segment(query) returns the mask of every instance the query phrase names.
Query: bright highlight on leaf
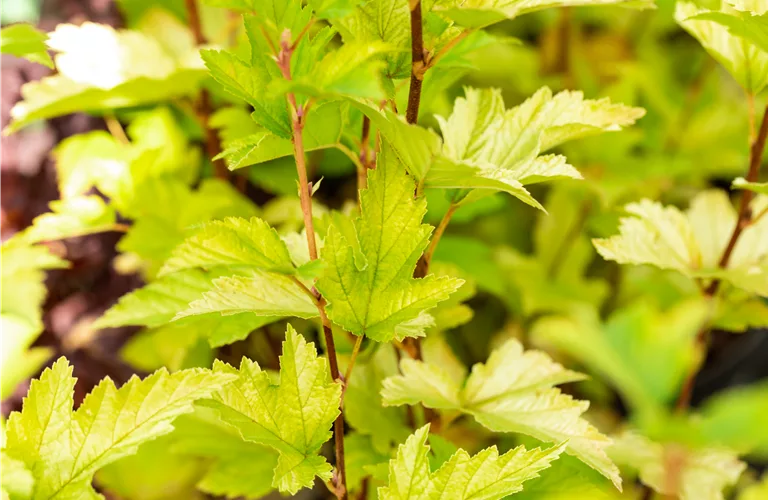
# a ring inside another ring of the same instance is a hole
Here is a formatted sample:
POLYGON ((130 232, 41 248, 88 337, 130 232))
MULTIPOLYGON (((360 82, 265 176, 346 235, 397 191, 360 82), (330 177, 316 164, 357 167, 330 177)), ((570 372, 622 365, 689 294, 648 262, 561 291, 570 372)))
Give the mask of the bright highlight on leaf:
POLYGON ((187 370, 171 374, 163 369, 143 380, 134 376, 118 390, 109 378, 103 380, 83 401, 79 408, 73 412, 73 392, 76 380, 72 375, 72 368, 65 358, 61 358, 37 380, 33 382, 21 412, 13 412, 8 420, 6 445, 4 451, 11 457, 22 462, 32 472, 34 483, 30 499, 65 499, 98 498, 90 483, 94 473, 104 466, 122 457, 135 453, 140 444, 172 431, 172 421, 179 415, 191 412, 195 401, 207 397, 233 380, 235 376, 199 369, 187 370))
POLYGON ((22 89, 23 101, 17 103, 11 111, 13 120, 9 130, 18 129, 34 120, 53 117, 78 111, 95 111, 148 103, 193 93, 204 73, 188 30, 169 14, 157 13, 162 16, 166 31, 172 31, 177 35, 173 53, 153 34, 130 30, 117 31, 110 26, 86 22, 79 26, 62 24, 49 34, 48 46, 56 52, 55 60, 58 73, 24 85, 22 89))
POLYGON ((211 406, 219 411, 222 420, 237 429, 245 440, 261 444, 277 450, 279 457, 274 471, 273 486, 283 492, 294 494, 301 488, 312 486, 316 475, 327 481, 331 476, 331 467, 317 451, 331 436, 330 428, 339 412, 341 386, 331 380, 325 359, 318 357, 314 345, 306 342, 289 324, 280 361, 280 381, 276 384, 268 374, 255 363, 243 357, 239 370, 217 360, 214 369, 216 373, 237 375, 236 381, 215 394, 211 406))
POLYGON ((344 329, 358 335, 365 335, 379 342, 386 342, 393 338, 397 327, 416 318, 424 311, 433 307, 459 288, 464 281, 454 278, 429 276, 419 279, 412 278, 416 262, 427 244, 431 229, 430 225, 420 224, 427 207, 424 199, 413 200, 414 184, 390 149, 383 149, 378 157, 377 168, 369 173, 369 188, 361 192, 361 215, 354 223, 354 231, 346 231, 334 224, 329 228, 322 257, 326 264, 325 272, 317 282, 317 287, 328 302, 327 309, 329 318, 344 329))
POLYGON ((539 351, 525 351, 517 340, 510 340, 491 353, 487 363, 475 365, 465 382, 438 365, 407 359, 402 360, 400 366, 402 374, 390 377, 383 382, 382 394, 385 405, 422 404, 427 407, 446 410, 457 410, 473 415, 480 424, 495 432, 513 432, 527 434, 545 442, 556 443, 568 441, 566 452, 577 457, 613 481, 617 488, 621 488, 621 479, 616 467, 605 453, 611 441, 580 416, 589 408, 589 402, 576 400, 557 389, 554 385, 582 380, 584 376, 564 368, 539 351))
POLYGON ((522 490, 524 482, 538 477, 538 472, 549 467, 551 462, 557 459, 563 450, 563 444, 543 450, 538 448, 529 451, 522 445, 500 456, 495 446, 487 448, 472 456, 462 449, 457 450, 437 471, 431 472, 428 456, 430 448, 427 444, 429 424, 415 431, 398 449, 397 456, 389 462, 389 485, 378 489, 379 500, 410 500, 423 499, 435 500, 446 498, 461 500, 466 499, 501 499, 522 490))
MULTIPOLYGON (((697 194, 686 212, 645 199, 628 205, 624 208, 632 217, 622 218, 618 235, 605 239, 593 239, 596 249, 606 260, 614 260, 623 264, 649 264, 664 269, 671 269, 693 278, 722 279, 739 288, 764 296, 768 294, 768 218, 763 218, 746 228, 737 242, 725 269, 720 269, 719 264, 737 219, 736 211, 723 191, 711 190, 697 194)), ((768 204, 768 198, 759 196, 752 201, 752 213, 760 213, 768 204)))
MULTIPOLYGON (((705 49, 721 64, 725 67, 737 81, 751 93, 759 93, 768 83, 768 52, 739 35, 739 30, 734 34, 729 30, 728 23, 723 17, 733 12, 724 0, 716 0, 706 6, 715 6, 715 9, 708 9, 692 1, 680 1, 676 3, 675 18, 680 25, 700 42, 705 49)), ((743 21, 738 23, 745 29, 749 29, 743 21)))
POLYGON ((50 205, 52 212, 37 216, 31 226, 25 230, 20 237, 31 243, 81 236, 89 234, 113 230, 116 223, 116 215, 114 209, 105 203, 103 199, 95 195, 53 201, 50 205))

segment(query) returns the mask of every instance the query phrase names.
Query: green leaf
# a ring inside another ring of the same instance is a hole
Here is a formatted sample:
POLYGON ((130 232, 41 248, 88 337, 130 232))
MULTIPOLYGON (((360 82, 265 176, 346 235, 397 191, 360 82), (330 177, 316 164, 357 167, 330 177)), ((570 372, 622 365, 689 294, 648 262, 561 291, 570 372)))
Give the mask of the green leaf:
POLYGON ((344 398, 344 416, 349 425, 361 435, 370 436, 373 447, 380 453, 388 453, 393 446, 402 442, 407 438, 411 431, 407 424, 404 408, 382 407, 381 386, 382 382, 386 377, 397 374, 397 361, 394 350, 388 346, 381 346, 368 361, 360 360, 354 367, 354 374, 348 382, 344 398), (373 407, 377 411, 370 411, 373 407))
POLYGON ((464 385, 440 365, 405 359, 400 364, 402 375, 390 377, 383 382, 382 394, 385 405, 422 404, 432 408, 461 411, 473 415, 480 424, 495 432, 517 432, 529 435, 546 442, 558 443, 568 440, 566 452, 577 457, 608 478, 620 489, 621 481, 618 470, 605 453, 611 441, 580 416, 589 406, 588 401, 577 401, 552 386, 559 384, 583 380, 583 375, 567 370, 540 351, 525 351, 517 340, 509 340, 492 352, 486 364, 476 364, 464 385))
POLYGON ((95 195, 87 196, 73 197, 61 200, 55 200, 50 203, 51 212, 40 215, 33 220, 32 225, 23 231, 19 237, 30 243, 34 243, 80 236, 114 230, 116 222, 116 214, 113 208, 107 205, 101 197, 95 195))
POLYGON ((223 220, 217 220, 206 223, 196 233, 174 249, 172 255, 164 264, 159 274, 164 275, 186 269, 195 268, 211 269, 222 266, 239 266, 287 274, 292 274, 296 271, 285 244, 275 230, 261 219, 254 217, 249 220, 231 217, 223 220))
POLYGON ((358 0, 309 0, 308 5, 313 9, 315 16, 321 19, 331 19, 343 17, 351 13, 360 1, 358 0))
POLYGON ((302 318, 312 318, 318 315, 315 303, 296 281, 284 275, 253 270, 244 276, 227 276, 214 279, 212 289, 203 293, 202 298, 190 302, 187 308, 176 315, 174 319, 180 319, 185 317, 215 313, 227 316, 242 313, 250 313, 260 316, 274 317, 279 316, 294 316, 302 318))
POLYGON ((307 343, 289 324, 280 361, 280 382, 274 385, 269 374, 253 362, 244 357, 238 370, 217 360, 214 366, 214 372, 238 375, 236 381, 215 394, 210 405, 219 411, 222 420, 237 429, 245 440, 273 448, 279 453, 272 484, 282 492, 294 494, 303 487, 311 487, 316 476, 328 481, 331 476, 331 467, 319 453, 320 448, 331 436, 330 427, 339 413, 341 386, 331 380, 325 359, 317 356, 313 343, 307 343))
POLYGON ((609 481, 575 458, 565 455, 561 455, 540 478, 534 479, 527 483, 523 491, 517 494, 515 500, 618 500, 624 497, 614 489, 609 481))
MULTIPOLYGON (((614 260, 622 264, 649 264, 664 269, 672 269, 692 278, 722 279, 739 288, 764 296, 768 296, 768 240, 764 236, 768 231, 768 218, 762 218, 744 230, 734 248, 726 268, 722 270, 718 265, 736 223, 737 214, 726 194, 716 189, 699 193, 691 202, 690 207, 685 213, 672 206, 665 207, 659 203, 646 199, 628 205, 624 208, 632 217, 622 218, 618 234, 609 238, 593 240, 596 250, 607 260, 614 260)), ((752 201, 752 213, 760 213, 768 204, 768 198, 759 196, 752 201)))
MULTIPOLYGON (((23 100, 15 105, 11 111, 12 121, 7 130, 12 132, 37 119, 43 119, 79 111, 97 111, 139 105, 195 93, 200 79, 204 76, 196 49, 190 40, 180 53, 170 53, 158 39, 139 31, 115 30, 109 26, 87 22, 79 26, 61 23, 49 36, 48 46, 58 53, 55 58, 58 74, 25 84, 22 88, 23 100)), ((179 30, 179 21, 167 16, 165 30, 179 30)))
POLYGON ((535 0, 531 1, 519 0, 436 0, 434 9, 462 25, 474 28, 481 28, 507 19, 511 19, 521 15, 553 7, 564 7, 602 5, 610 5, 614 4, 631 8, 645 9, 654 7, 654 0, 535 0))
POLYGON ((722 18, 716 21, 698 17, 704 14, 710 15, 720 12, 729 13, 727 2, 714 1, 709 5, 714 5, 715 9, 708 9, 690 1, 681 1, 676 3, 675 18, 680 25, 700 42, 707 51, 721 64, 726 68, 737 81, 751 93, 759 93, 768 82, 768 52, 754 45, 743 38, 730 32, 728 27, 721 24, 722 18))
POLYGON ((18 57, 22 57, 30 61, 53 68, 53 61, 48 53, 45 42, 48 38, 46 34, 39 31, 29 24, 16 24, 4 27, 0 32, 0 53, 12 55, 18 57))
MULTIPOLYGON (((263 129, 258 132, 238 140, 231 141, 227 147, 217 158, 224 158, 230 170, 234 170, 239 168, 294 154, 291 140, 274 134, 267 129, 263 129)), ((319 105, 308 114, 303 131, 304 147, 307 152, 315 150, 334 147, 340 143, 342 131, 346 123, 346 108, 342 102, 334 101, 319 105)))
POLYGON ((626 432, 617 438, 610 452, 616 462, 638 470, 641 481, 661 494, 678 496, 682 500, 722 500, 724 497, 722 492, 725 487, 735 484, 739 477, 746 467, 731 450, 720 448, 706 448, 692 451, 671 443, 667 448, 633 432, 626 432), (670 481, 667 463, 669 453, 680 459, 680 470, 677 474, 677 481, 670 481))
POLYGON ((518 107, 506 111, 500 90, 465 88, 465 98, 457 98, 451 117, 446 118, 438 117, 444 140, 441 157, 424 178, 426 187, 453 188, 481 188, 505 191, 537 208, 542 208, 522 186, 560 178, 582 178, 580 174, 561 155, 539 155, 565 142, 613 130, 632 124, 644 114, 644 110, 611 103, 607 100, 584 100, 581 92, 564 91, 554 96, 545 86, 518 107))
POLYGON ((378 493, 381 500, 437 499, 444 498, 467 499, 475 498, 500 499, 522 490, 525 481, 538 477, 538 472, 549 467, 550 463, 558 457, 563 450, 563 444, 544 450, 539 449, 527 450, 524 446, 520 446, 502 455, 499 454, 495 445, 472 456, 462 449, 457 450, 436 472, 431 472, 428 457, 431 448, 427 445, 429 424, 415 431, 398 450, 397 456, 389 462, 389 486, 379 488, 378 493))
POLYGON ((144 287, 124 295, 93 326, 97 328, 115 327, 127 325, 142 325, 150 327, 156 327, 171 321, 177 313, 184 310, 190 302, 200 298, 204 292, 210 290, 214 279, 221 276, 221 272, 206 272, 195 269, 190 269, 162 277, 148 284, 144 287))
POLYGON ((3 448, 0 457, 3 473, 0 482, 2 486, 2 490, 3 498, 13 499, 20 498, 31 498, 34 487, 34 478, 31 472, 22 461, 10 457, 3 448))
POLYGON ((701 411, 701 430, 708 442, 726 446, 742 454, 755 452, 763 455, 768 452, 768 430, 763 426, 759 424, 768 409, 768 384, 762 382, 751 386, 734 388, 716 395, 706 401, 701 411))
POLYGON ((596 315, 588 314, 572 318, 545 318, 536 323, 531 334, 538 343, 553 345, 586 365, 614 384, 628 403, 637 411, 646 411, 650 415, 665 408, 676 400, 682 383, 696 363, 695 339, 705 321, 707 305, 695 299, 678 304, 664 313, 642 302, 631 305, 617 311, 602 325, 596 315))
POLYGON ((416 262, 427 244, 432 229, 429 225, 421 224, 426 208, 426 200, 413 200, 414 184, 389 148, 383 148, 377 159, 377 168, 369 174, 369 188, 361 191, 361 215, 354 223, 354 233, 343 233, 336 224, 332 224, 326 237, 322 257, 326 264, 325 272, 316 284, 327 302, 327 314, 333 322, 356 335, 365 335, 379 342, 386 342, 394 337, 396 327, 417 317, 424 311, 433 307, 459 288, 464 281, 452 278, 429 276, 418 280, 412 278, 416 262))
POLYGON ((174 448, 179 421, 185 416, 183 416, 174 421, 174 431, 168 434, 142 444, 134 455, 124 457, 108 465, 99 471, 96 476, 96 483, 102 489, 126 499, 135 500, 202 500, 202 495, 197 490, 196 485, 199 479, 205 472, 206 465, 200 458, 174 453, 174 448))
POLYGON ((308 96, 330 98, 339 97, 368 98, 379 101, 387 97, 382 88, 380 73, 382 63, 379 57, 390 50, 388 46, 380 42, 359 43, 355 42, 342 45, 339 49, 329 52, 322 60, 315 64, 310 72, 303 76, 284 83, 279 87, 281 91, 286 92, 296 91, 308 96))
POLYGON ((290 118, 285 100, 282 96, 270 97, 267 93, 267 87, 273 79, 279 77, 279 71, 275 64, 265 58, 255 61, 255 64, 246 63, 230 52, 225 51, 203 50, 201 55, 213 78, 229 93, 245 101, 254 108, 253 116, 258 123, 277 136, 286 139, 290 139, 291 133, 290 118))
POLYGON ((10 396, 18 384, 29 377, 35 375, 41 367, 51 357, 51 349, 43 347, 29 348, 43 330, 42 315, 42 306, 46 296, 47 290, 44 284, 45 270, 66 267, 68 263, 51 254, 46 246, 31 246, 15 238, 0 246, 0 258, 2 262, 0 281, 0 327, 3 333, 0 354, 0 397, 4 399, 10 396))
POLYGON ((195 231, 200 224, 206 221, 229 216, 250 217, 256 215, 256 206, 241 194, 230 184, 220 179, 205 179, 195 191, 177 180, 166 177, 146 180, 139 185, 131 196, 130 214, 136 220, 126 235, 118 243, 118 250, 135 254, 144 259, 148 276, 154 276, 162 265, 170 256, 174 248, 195 231))
POLYGON ((393 79, 409 78, 411 74, 410 43, 410 17, 408 3, 401 0, 374 0, 359 3, 352 13, 342 18, 331 19, 331 23, 341 33, 345 43, 360 43, 383 42, 394 50, 384 55, 386 77, 393 79))
POLYGON ((278 458, 277 452, 267 447, 243 440, 237 430, 219 420, 212 411, 204 412, 205 408, 199 408, 193 416, 184 416, 175 422, 176 431, 170 436, 176 439, 172 446, 174 454, 206 460, 210 465, 197 484, 199 490, 215 495, 222 495, 228 498, 260 498, 272 491, 271 481, 278 458))
POLYGON ((73 392, 76 379, 72 377, 72 368, 64 358, 60 358, 52 367, 44 372, 39 380, 33 382, 21 412, 13 412, 8 420, 6 451, 12 457, 22 461, 35 477, 35 483, 31 498, 38 499, 95 498, 96 494, 91 485, 92 476, 98 469, 120 458, 135 453, 140 444, 167 433, 173 429, 171 422, 178 416, 192 411, 194 401, 209 396, 235 378, 226 374, 197 369, 170 374, 162 369, 142 381, 134 376, 118 390, 110 379, 105 379, 87 395, 78 409, 73 412, 73 392))
POLYGON ((741 177, 734 179, 732 186, 733 189, 742 189, 751 191, 759 194, 768 195, 768 182, 761 183, 757 182, 749 182, 745 179, 741 177))

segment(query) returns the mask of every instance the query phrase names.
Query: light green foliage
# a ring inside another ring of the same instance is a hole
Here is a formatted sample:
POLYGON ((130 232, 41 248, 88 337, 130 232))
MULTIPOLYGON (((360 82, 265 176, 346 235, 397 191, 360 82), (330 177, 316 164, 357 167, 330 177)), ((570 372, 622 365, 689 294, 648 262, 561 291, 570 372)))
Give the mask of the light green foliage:
POLYGON ((558 443, 568 440, 566 452, 574 455, 613 481, 618 489, 622 485, 618 471, 605 452, 611 441, 580 416, 588 409, 589 402, 575 400, 552 386, 559 384, 583 380, 585 376, 563 368, 540 351, 525 351, 517 340, 509 340, 491 353, 486 364, 475 364, 469 377, 464 381, 461 373, 447 371, 443 366, 405 359, 400 364, 402 375, 391 376, 383 382, 382 394, 385 405, 396 405, 421 403, 427 407, 448 410, 458 410, 473 415, 478 422, 494 432, 516 432, 530 435, 545 442, 558 443))
MULTIPOLYGON (((293 154, 293 147, 290 138, 281 137, 264 128, 255 133, 229 142, 226 149, 221 153, 221 157, 225 158, 229 169, 233 170, 247 166, 264 162, 293 154)), ((336 147, 340 144, 342 131, 346 123, 346 107, 343 102, 335 101, 319 105, 307 116, 303 130, 304 142, 304 149, 308 151, 336 147)))
POLYGON ((52 212, 36 217, 31 226, 24 231, 21 238, 30 243, 73 237, 112 230, 116 223, 116 212, 98 196, 83 196, 53 201, 50 205, 52 212))
POLYGON ((175 420, 173 432, 141 446, 136 454, 119 460, 102 469, 97 475, 97 484, 132 500, 203 499, 205 493, 233 498, 241 497, 258 498, 272 491, 270 484, 277 457, 277 453, 265 447, 242 440, 235 430, 216 420, 216 417, 198 407, 194 414, 182 416, 175 420))
POLYGON ((729 12, 728 2, 717 0, 712 0, 699 5, 690 1, 676 2, 675 18, 680 25, 695 37, 712 56, 729 71, 734 78, 748 91, 754 93, 760 92, 768 82, 768 53, 764 48, 760 48, 744 38, 730 32, 728 27, 715 20, 711 20, 705 16, 700 18, 702 14, 729 12))
POLYGON ((274 229, 261 219, 254 217, 249 220, 232 218, 206 223, 192 236, 175 248, 171 256, 165 263, 160 272, 160 276, 185 269, 196 268, 210 269, 221 266, 234 267, 249 267, 288 274, 292 274, 295 270, 286 246, 274 229))
POLYGON ((420 279, 412 279, 414 268, 422 250, 426 247, 431 230, 430 226, 421 223, 426 207, 425 200, 413 200, 413 183, 393 153, 385 148, 378 156, 377 168, 369 174, 369 189, 361 191, 361 216, 354 223, 354 231, 346 231, 332 223, 326 238, 322 257, 327 267, 316 285, 328 302, 327 309, 329 318, 343 328, 357 335, 365 335, 377 341, 386 342, 393 338, 397 326, 415 319, 420 314, 445 299, 462 285, 462 280, 445 277, 428 276, 420 279))
POLYGON ((399 0, 373 0, 359 3, 351 14, 332 20, 332 24, 341 33, 345 43, 383 42, 394 50, 384 55, 384 74, 387 78, 394 79, 406 78, 410 76, 411 70, 411 63, 408 53, 410 49, 409 10, 407 1, 399 0))
MULTIPOLYGON (((723 191, 712 190, 700 193, 693 200, 685 213, 672 206, 666 206, 646 199, 626 206, 625 210, 633 216, 621 219, 620 234, 606 239, 593 239, 597 251, 606 259, 625 264, 649 264, 665 269, 671 269, 693 278, 713 278, 726 280, 736 287, 764 296, 768 293, 768 219, 763 218, 745 229, 736 244, 726 268, 721 270, 718 264, 728 243, 737 218, 736 211, 723 191)), ((768 198, 756 197, 752 203, 752 210, 758 214, 768 202, 768 198)))
POLYGON ((371 359, 358 361, 345 392, 344 408, 345 418, 351 427, 360 434, 370 437, 372 447, 379 453, 388 453, 393 446, 403 442, 412 431, 407 425, 404 409, 396 407, 383 407, 380 393, 383 380, 390 376, 397 374, 397 361, 393 347, 381 346, 371 359), (371 412, 370 408, 377 408, 377 412, 371 412))
POLYGON ((175 44, 175 51, 171 51, 157 38, 151 34, 128 30, 115 30, 109 26, 87 22, 79 26, 62 24, 49 34, 47 45, 57 53, 55 58, 58 74, 46 77, 39 81, 27 83, 22 89, 23 100, 15 105, 11 112, 13 120, 10 129, 15 130, 37 119, 53 117, 78 111, 98 111, 115 107, 115 102, 120 107, 154 102, 194 92, 203 73, 190 33, 172 17, 157 10, 154 15, 163 16, 164 29, 182 34, 175 44))
POLYGON ((595 251, 583 230, 587 225, 595 202, 573 184, 565 183, 554 186, 548 193, 545 205, 546 212, 536 213, 537 220, 533 233, 533 253, 525 254, 511 247, 500 247, 493 256, 507 284, 508 291, 500 295, 509 303, 509 307, 527 317, 549 312, 568 313, 575 310, 595 308, 604 301, 608 291, 604 281, 587 276, 588 267, 595 257, 595 251))
POLYGON ((514 18, 521 15, 553 7, 561 7, 617 4, 633 8, 649 8, 654 6, 653 0, 535 0, 531 1, 515 0, 435 0, 436 9, 457 22, 468 27, 481 28, 508 19, 514 18))
POLYGON ((378 490, 380 500, 404 500, 449 498, 464 499, 500 499, 522 490, 525 481, 538 477, 538 472, 548 467, 563 451, 563 444, 544 450, 539 449, 527 450, 523 445, 500 456, 495 446, 486 449, 473 456, 461 449, 457 451, 436 471, 431 472, 428 457, 430 448, 427 444, 429 425, 420 428, 399 447, 396 458, 391 459, 389 467, 389 485, 378 490))
POLYGON ((506 191, 533 206, 542 208, 522 186, 560 178, 581 178, 581 174, 568 164, 563 156, 540 154, 567 141, 597 134, 609 130, 618 130, 623 126, 630 125, 645 113, 642 109, 613 104, 606 99, 598 101, 585 100, 580 92, 564 92, 554 95, 546 86, 518 107, 506 111, 500 91, 491 89, 481 90, 466 88, 464 99, 457 99, 451 116, 446 119, 438 117, 444 140, 441 157, 425 180, 427 187, 492 189, 506 191))
POLYGON ((679 392, 682 382, 696 362, 695 339, 705 320, 707 312, 706 305, 696 299, 679 304, 664 313, 644 303, 637 303, 620 310, 602 324, 594 314, 585 313, 572 319, 564 318, 545 318, 536 323, 532 335, 537 342, 552 345, 570 355, 612 382, 635 411, 653 414, 674 402, 679 392))
POLYGON ((4 27, 0 32, 0 53, 13 55, 17 57, 22 57, 36 63, 42 64, 53 69, 53 61, 48 53, 45 43, 47 39, 47 35, 39 31, 29 24, 16 24, 4 27))
POLYGON ((546 151, 565 142, 613 130, 618 130, 643 116, 645 110, 612 103, 608 100, 585 100, 580 92, 564 92, 554 95, 546 86, 519 106, 506 110, 499 90, 465 88, 465 98, 457 98, 452 114, 447 118, 438 117, 444 144, 431 132, 403 122, 394 113, 357 105, 379 128, 400 159, 414 176, 427 188, 462 189, 456 196, 457 201, 464 199, 468 202, 480 197, 481 191, 467 197, 470 189, 504 191, 537 208, 543 208, 523 186, 548 180, 582 177, 561 155, 542 155, 546 151))
POLYGON ((214 367, 214 372, 238 375, 237 380, 214 395, 211 405, 219 411, 222 420, 237 429, 245 440, 261 444, 277 450, 279 456, 271 485, 283 492, 294 494, 302 487, 311 487, 316 475, 325 480, 331 479, 331 468, 324 458, 317 454, 322 444, 331 437, 330 428, 337 415, 341 393, 341 386, 330 379, 328 368, 325 359, 318 357, 313 344, 306 342, 289 324, 280 364, 280 382, 276 385, 268 374, 255 363, 243 357, 239 370, 217 361, 214 367))
POLYGON ((737 388, 722 392, 707 400, 701 411, 701 432, 707 443, 715 443, 726 446, 741 453, 752 453, 762 456, 768 455, 768 432, 764 426, 760 425, 761 417, 768 409, 768 384, 758 383, 752 386, 737 388))
POLYGON ((737 459, 731 450, 720 448, 710 448, 690 450, 679 445, 671 444, 664 446, 633 432, 626 432, 617 438, 610 452, 612 457, 619 464, 628 466, 638 471, 642 482, 662 494, 678 496, 683 500, 724 500, 723 489, 735 483, 747 465, 737 459), (671 472, 665 464, 672 459, 680 465, 671 472), (670 472, 676 476, 670 477, 670 472))
POLYGON ((0 246, 0 258, 2 262, 2 273, 0 277, 0 321, 2 325, 2 348, 0 352, 0 364, 2 379, 0 393, 3 399, 9 396, 20 382, 35 373, 51 356, 50 349, 43 347, 29 348, 43 329, 41 310, 46 294, 44 270, 67 267, 68 263, 51 254, 45 246, 31 246, 15 238, 0 246))
POLYGON ((211 290, 205 292, 202 297, 189 303, 188 308, 178 313, 176 319, 192 316, 216 313, 226 316, 242 313, 252 313, 258 316, 294 316, 304 318, 316 317, 318 313, 315 303, 309 296, 295 281, 283 275, 258 271, 253 271, 241 276, 226 276, 215 279, 211 290))
POLYGON ((35 482, 29 499, 98 498, 90 483, 94 473, 102 467, 122 457, 135 453, 140 444, 172 431, 171 421, 179 415, 192 411, 194 401, 209 396, 236 377, 204 370, 190 370, 169 374, 163 369, 143 380, 135 377, 118 390, 110 379, 104 379, 84 400, 78 409, 73 412, 73 391, 76 379, 72 377, 72 368, 65 359, 61 358, 37 380, 33 382, 21 412, 12 412, 8 422, 5 452, 10 456, 23 462, 32 473, 35 482))

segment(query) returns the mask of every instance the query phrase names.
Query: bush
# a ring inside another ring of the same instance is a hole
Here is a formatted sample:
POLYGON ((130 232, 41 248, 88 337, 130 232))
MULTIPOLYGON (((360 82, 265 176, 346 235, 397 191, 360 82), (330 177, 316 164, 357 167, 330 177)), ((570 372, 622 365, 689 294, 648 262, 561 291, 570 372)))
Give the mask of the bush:
POLYGON ((713 363, 712 338, 727 344, 733 332, 757 339, 768 321, 768 186, 759 180, 768 127, 761 92, 768 82, 766 2, 661 2, 655 11, 650 0, 541 1, 489 0, 223 0, 146 2, 122 0, 126 30, 95 23, 61 24, 47 34, 23 23, 2 28, 2 51, 57 70, 25 85, 5 133, 14 133, 35 122, 82 111, 103 118, 106 128, 66 137, 53 149, 60 200, 2 245, 3 400, 35 374, 20 410, 11 412, 3 431, 3 491, 6 498, 200 498, 204 495, 253 498, 313 488, 317 497, 404 499, 429 498, 683 498, 688 500, 768 497, 758 472, 768 453, 768 386, 763 380, 709 395, 696 376, 713 363), (50 242, 121 232, 112 266, 121 274, 139 274, 145 285, 125 294, 99 318, 82 317, 66 344, 44 343, 45 270, 68 267, 66 246, 50 242), (118 355, 136 374, 120 386, 109 378, 77 392, 71 355, 128 325, 135 326, 118 355))

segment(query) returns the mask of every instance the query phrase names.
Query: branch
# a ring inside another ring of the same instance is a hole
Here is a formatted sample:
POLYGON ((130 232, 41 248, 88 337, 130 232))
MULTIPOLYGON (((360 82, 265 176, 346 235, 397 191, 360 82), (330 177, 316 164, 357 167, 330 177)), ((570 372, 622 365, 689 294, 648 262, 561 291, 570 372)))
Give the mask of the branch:
POLYGON ((424 59, 423 34, 421 0, 410 0, 410 16, 412 51, 412 74, 410 79, 410 83, 407 108, 406 113, 406 119, 408 123, 413 124, 417 122, 424 74, 426 70, 424 59))
MULTIPOLYGON (((744 190, 740 202, 736 224, 726 247, 718 264, 719 268, 726 268, 737 243, 742 233, 752 222, 752 214, 750 205, 755 193, 749 190, 744 190)), ((757 136, 751 144, 749 169, 746 178, 748 182, 757 182, 768 133, 768 106, 766 106, 757 136)), ((701 363, 698 364, 686 378, 675 406, 677 411, 681 411, 687 408, 690 403, 695 382, 701 363)), ((708 349, 707 334, 709 330, 705 327, 700 330, 695 342, 702 361, 708 349)), ((703 293, 708 299, 715 296, 722 281, 715 279, 703 293)))
MULTIPOLYGON (((309 252, 311 261, 318 258, 313 220, 311 198, 312 192, 307 173, 306 159, 303 142, 303 128, 306 115, 306 107, 298 107, 295 96, 292 92, 287 94, 287 99, 291 108, 294 156, 300 185, 299 192, 306 232, 309 252)), ((336 465, 333 491, 340 500, 347 500, 347 495, 344 448, 344 423, 342 399, 339 403, 340 412, 334 423, 334 434, 336 465)), ((344 381, 340 375, 331 324, 327 316, 325 308, 325 302, 318 291, 313 288, 310 292, 314 297, 322 325, 332 378, 344 386, 344 381)), ((290 60, 295 46, 291 42, 291 32, 286 29, 281 36, 280 45, 281 49, 275 60, 285 80, 291 80, 290 60)))
MULTIPOLYGON (((222 159, 212 160, 222 152, 221 144, 216 133, 209 125, 209 121, 212 110, 209 93, 206 89, 202 89, 200 95, 197 107, 197 114, 204 132, 206 154, 213 164, 215 176, 221 179, 228 179, 229 172, 222 159)), ((196 0, 185 0, 186 8, 189 20, 189 26, 193 33, 196 45, 200 46, 207 43, 202 31, 199 13, 196 0)))

